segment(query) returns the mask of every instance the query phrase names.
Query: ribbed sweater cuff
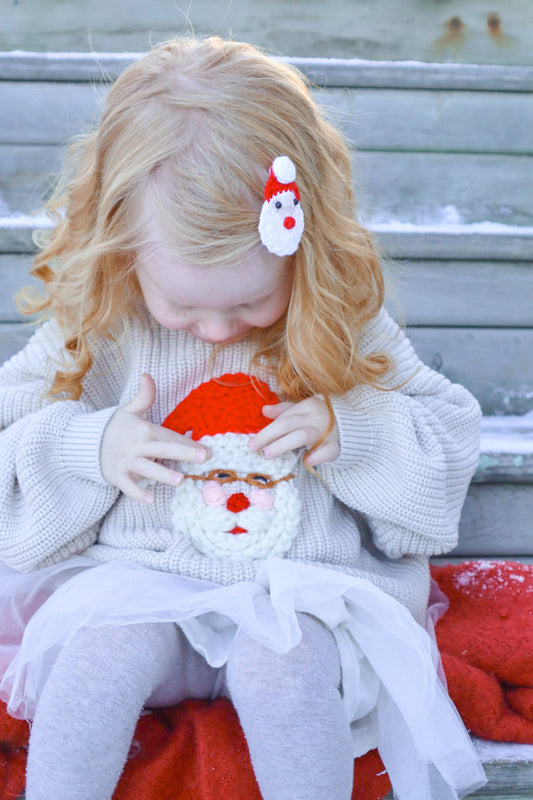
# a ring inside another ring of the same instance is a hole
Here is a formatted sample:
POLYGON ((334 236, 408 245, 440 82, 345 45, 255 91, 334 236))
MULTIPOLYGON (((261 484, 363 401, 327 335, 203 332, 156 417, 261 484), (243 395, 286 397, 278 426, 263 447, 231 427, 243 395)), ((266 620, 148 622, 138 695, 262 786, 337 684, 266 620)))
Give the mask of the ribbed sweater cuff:
POLYGON ((65 428, 61 444, 61 455, 63 466, 69 475, 88 480, 101 484, 107 484, 100 467, 100 449, 103 432, 116 410, 116 406, 95 412, 76 414, 65 428))
POLYGON ((351 467, 361 458, 371 452, 374 441, 374 435, 368 415, 357 411, 345 400, 336 399, 332 402, 340 437, 340 452, 338 457, 332 464, 341 467, 351 467))

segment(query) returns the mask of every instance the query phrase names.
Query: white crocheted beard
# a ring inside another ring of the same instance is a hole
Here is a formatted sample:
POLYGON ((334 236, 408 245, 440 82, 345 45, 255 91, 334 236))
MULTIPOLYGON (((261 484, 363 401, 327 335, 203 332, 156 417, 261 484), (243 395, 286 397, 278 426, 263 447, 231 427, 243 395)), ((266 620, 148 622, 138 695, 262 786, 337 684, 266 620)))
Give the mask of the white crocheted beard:
POLYGON ((202 437, 199 441, 211 449, 212 457, 200 465, 182 464, 185 479, 176 490, 171 506, 173 527, 176 531, 189 537, 193 545, 206 556, 240 560, 264 559, 268 556, 283 556, 289 549, 297 533, 300 516, 300 505, 293 471, 297 458, 295 452, 267 460, 261 454, 251 451, 248 446, 251 436, 246 434, 226 433, 202 437))
POLYGON ((274 195, 269 201, 264 202, 260 213, 259 228, 262 242, 270 252, 279 256, 292 255, 298 248, 304 227, 304 218, 302 209, 299 203, 295 205, 295 195, 293 191, 287 190, 274 195), (292 217, 294 221, 294 227, 288 230, 284 225, 285 217, 292 217))

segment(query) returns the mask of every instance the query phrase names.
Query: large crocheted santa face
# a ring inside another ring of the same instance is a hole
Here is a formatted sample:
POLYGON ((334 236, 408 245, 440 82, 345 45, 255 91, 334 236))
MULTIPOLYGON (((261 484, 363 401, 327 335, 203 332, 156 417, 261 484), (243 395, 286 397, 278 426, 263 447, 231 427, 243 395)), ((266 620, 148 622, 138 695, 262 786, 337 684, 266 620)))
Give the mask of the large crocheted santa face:
POLYGON ((206 382, 191 392, 164 421, 164 426, 183 434, 192 433, 192 437, 211 449, 211 457, 200 465, 182 462, 181 468, 186 477, 177 488, 171 506, 173 527, 176 532, 187 536, 195 547, 206 556, 233 559, 262 559, 268 556, 283 556, 289 549, 298 531, 300 507, 293 470, 298 456, 293 452, 268 460, 248 447, 253 435, 272 421, 262 415, 261 406, 278 402, 278 398, 271 392, 266 384, 241 373, 225 375, 218 379, 206 382))

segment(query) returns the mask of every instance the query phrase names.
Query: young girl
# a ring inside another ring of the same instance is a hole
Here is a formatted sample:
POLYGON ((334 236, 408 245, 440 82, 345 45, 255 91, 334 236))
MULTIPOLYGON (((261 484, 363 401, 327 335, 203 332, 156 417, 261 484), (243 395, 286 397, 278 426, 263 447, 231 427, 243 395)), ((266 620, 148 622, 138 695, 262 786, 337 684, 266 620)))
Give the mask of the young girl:
POLYGON ((350 800, 354 757, 377 745, 400 800, 451 800, 480 786, 485 779, 466 733, 437 676, 435 650, 422 625, 428 597, 428 557, 454 547, 461 507, 477 458, 479 407, 467 391, 425 367, 383 307, 383 278, 369 234, 355 222, 348 151, 340 136, 323 118, 299 73, 244 44, 212 39, 164 43, 125 71, 110 91, 99 128, 79 143, 51 204, 58 223, 32 271, 44 282, 44 297, 27 300, 25 310, 49 317, 22 351, 0 370, 1 414, 0 659, 2 696, 12 714, 32 720, 27 776, 27 800, 103 800, 113 795, 142 708, 175 704, 188 697, 230 697, 238 713, 264 800, 350 800))

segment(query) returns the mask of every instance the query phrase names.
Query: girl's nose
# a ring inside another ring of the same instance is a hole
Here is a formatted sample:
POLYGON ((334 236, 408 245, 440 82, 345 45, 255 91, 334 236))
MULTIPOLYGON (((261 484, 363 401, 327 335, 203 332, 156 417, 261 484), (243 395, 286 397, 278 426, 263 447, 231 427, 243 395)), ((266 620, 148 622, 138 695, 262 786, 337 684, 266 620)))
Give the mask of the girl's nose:
POLYGON ((240 492, 241 493, 235 493, 229 496, 226 505, 227 509, 235 513, 246 509, 250 506, 250 502, 244 493, 240 492))
POLYGON ((201 338, 214 343, 223 343, 233 338, 236 334, 235 325, 230 322, 220 319, 222 320, 215 320, 207 321, 199 326, 201 338))

